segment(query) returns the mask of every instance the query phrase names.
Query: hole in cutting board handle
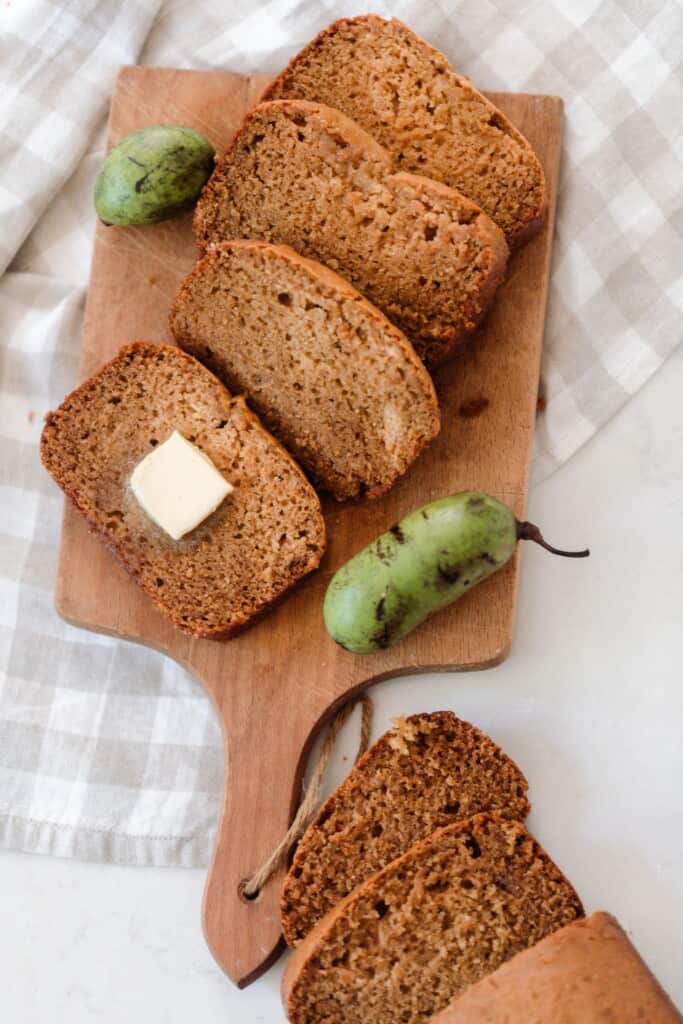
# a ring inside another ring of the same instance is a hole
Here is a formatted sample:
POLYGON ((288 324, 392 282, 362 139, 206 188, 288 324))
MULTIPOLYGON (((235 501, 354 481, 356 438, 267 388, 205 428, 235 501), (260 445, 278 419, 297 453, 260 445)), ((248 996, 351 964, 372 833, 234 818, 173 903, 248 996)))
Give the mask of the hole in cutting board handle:
POLYGON ((241 901, 248 904, 256 901, 261 893, 260 889, 256 892, 250 895, 245 892, 245 888, 248 883, 249 879, 243 879, 238 886, 238 894, 241 901))

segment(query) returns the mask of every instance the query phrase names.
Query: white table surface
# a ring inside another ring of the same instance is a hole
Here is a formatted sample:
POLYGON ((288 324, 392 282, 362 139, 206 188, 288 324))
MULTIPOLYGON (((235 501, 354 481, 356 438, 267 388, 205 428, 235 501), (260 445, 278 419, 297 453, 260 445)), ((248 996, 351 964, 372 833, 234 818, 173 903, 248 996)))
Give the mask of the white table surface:
MULTIPOLYGON (((592 547, 590 561, 557 560, 530 546, 525 551, 515 646, 506 664, 486 673, 403 678, 376 687, 376 734, 386 728, 392 715, 448 707, 488 731, 520 764, 530 781, 533 809, 529 825, 576 886, 588 911, 604 907, 617 915, 679 1007, 683 1005, 683 352, 679 352, 650 384, 569 465, 531 493, 528 513, 557 545, 592 547)), ((0 1020, 9 1024, 116 1022, 218 1024, 284 1021, 277 996, 282 964, 241 993, 218 970, 204 944, 198 919, 204 872, 108 866, 0 853, 0 1020)), ((334 774, 340 779, 343 769, 338 758, 334 774)))

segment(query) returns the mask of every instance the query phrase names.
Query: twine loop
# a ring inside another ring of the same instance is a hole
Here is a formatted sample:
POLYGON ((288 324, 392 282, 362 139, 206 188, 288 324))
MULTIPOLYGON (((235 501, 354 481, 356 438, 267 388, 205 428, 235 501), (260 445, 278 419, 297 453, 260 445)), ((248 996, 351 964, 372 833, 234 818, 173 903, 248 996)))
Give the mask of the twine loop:
POLYGON ((372 721, 373 705, 370 696, 363 694, 359 697, 353 698, 341 707, 329 725, 318 760, 313 771, 311 779, 292 823, 280 842, 267 859, 251 877, 240 884, 240 895, 247 900, 254 900, 268 881, 285 863, 292 847, 300 838, 316 814, 319 802, 321 786, 325 771, 339 734, 344 725, 357 706, 361 704, 361 722, 359 746, 355 761, 359 759, 369 746, 372 721))

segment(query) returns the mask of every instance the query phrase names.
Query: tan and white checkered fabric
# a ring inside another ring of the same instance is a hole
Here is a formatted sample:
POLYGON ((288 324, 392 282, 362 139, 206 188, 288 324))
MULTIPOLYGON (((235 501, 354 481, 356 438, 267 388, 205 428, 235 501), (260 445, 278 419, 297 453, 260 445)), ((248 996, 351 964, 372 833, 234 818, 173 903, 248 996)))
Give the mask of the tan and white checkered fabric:
MULTIPOLYGON (((208 857, 223 772, 220 739, 208 703, 182 670, 160 656, 113 640, 84 634, 59 621, 51 594, 62 499, 39 466, 37 449, 42 417, 75 384, 81 324, 94 224, 91 189, 102 151, 103 119, 117 64, 136 62, 186 67, 277 71, 300 46, 337 15, 365 12, 365 5, 307 0, 255 0, 250 4, 212 0, 22 0, 0 10, 0 235, 2 335, 0 354, 0 842, 15 848, 137 863, 200 864, 208 857)), ((566 129, 558 223, 544 362, 547 409, 539 421, 534 469, 536 481, 559 467, 647 381, 680 342, 683 299, 681 220, 683 92, 683 7, 675 0, 415 0, 372 4, 376 13, 398 16, 443 50, 480 88, 560 94, 566 103, 566 129)))

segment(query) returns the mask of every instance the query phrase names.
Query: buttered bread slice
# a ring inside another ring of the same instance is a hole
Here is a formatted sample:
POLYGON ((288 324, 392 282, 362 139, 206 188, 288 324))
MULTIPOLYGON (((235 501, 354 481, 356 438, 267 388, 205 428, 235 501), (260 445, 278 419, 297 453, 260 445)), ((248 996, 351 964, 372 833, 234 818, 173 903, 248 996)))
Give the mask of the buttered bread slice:
POLYGON ((372 14, 335 21, 299 53, 266 91, 264 99, 298 98, 323 103, 346 113, 391 152, 397 169, 427 175, 458 190, 478 204, 503 230, 511 249, 526 240, 542 223, 546 205, 545 179, 541 165, 528 142, 501 111, 473 87, 467 79, 455 73, 445 56, 421 39, 397 19, 385 20, 372 14))
POLYGON ((494 811, 521 821, 530 812, 526 779, 515 763, 483 732, 448 711, 418 714, 399 721, 372 746, 337 790, 329 797, 299 843, 281 895, 282 930, 289 945, 297 945, 327 912, 357 886, 435 830, 481 812, 494 811))
POLYGON ((344 277, 408 336, 421 358, 431 367, 452 355, 461 336, 479 323, 504 275, 508 250, 502 232, 478 206, 445 185, 414 174, 396 173, 389 153, 348 117, 328 107, 296 99, 262 104, 251 111, 202 192, 194 215, 197 244, 204 250, 220 242, 244 237, 288 245, 303 255, 321 261, 344 277))
POLYGON ((438 831, 365 882, 329 913, 294 951, 283 977, 283 1000, 290 1024, 424 1024, 462 991, 496 969, 503 962, 584 914, 574 889, 522 824, 498 814, 482 814, 438 831))
POLYGON ((319 499, 299 468, 246 406, 243 398, 233 398, 222 384, 192 357, 173 346, 137 343, 125 346, 111 362, 67 397, 57 410, 47 415, 41 441, 42 462, 62 489, 161 611, 180 629, 197 637, 225 638, 237 632, 319 564, 326 542, 319 499), (199 450, 233 489, 205 520, 176 541, 149 516, 133 492, 130 479, 142 460, 176 433, 199 450))
POLYGON ((317 262, 303 258, 288 247, 244 240, 219 244, 208 252, 186 279, 174 303, 169 324, 178 343, 217 374, 233 392, 246 393, 251 406, 318 485, 340 500, 366 494, 374 498, 388 490, 439 430, 438 405, 431 378, 405 336, 342 278, 317 262))

